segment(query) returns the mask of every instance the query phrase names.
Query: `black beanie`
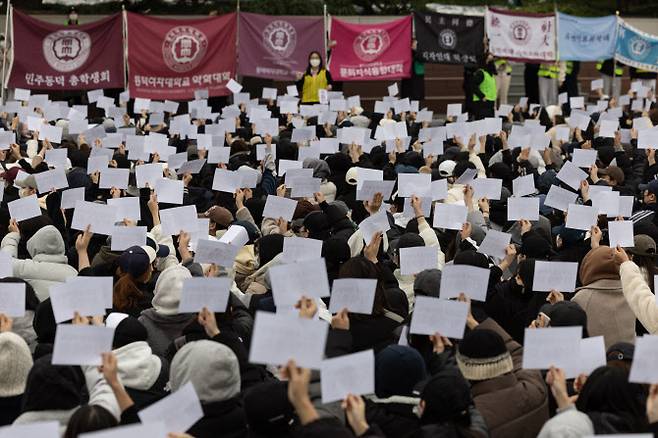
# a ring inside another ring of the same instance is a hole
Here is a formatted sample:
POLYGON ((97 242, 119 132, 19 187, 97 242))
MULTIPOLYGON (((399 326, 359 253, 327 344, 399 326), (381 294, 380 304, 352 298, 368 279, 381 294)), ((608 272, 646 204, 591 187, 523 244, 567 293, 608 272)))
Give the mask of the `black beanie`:
POLYGON ((425 363, 419 352, 411 347, 398 345, 389 345, 378 353, 375 358, 375 392, 377 397, 384 398, 396 395, 401 396, 412 396, 414 388, 419 382, 426 378, 426 372, 425 363))
POLYGON ((71 366, 57 366, 51 364, 52 356, 46 355, 36 360, 28 375, 25 391, 23 397, 23 405, 22 412, 54 410, 68 410, 78 407, 82 402, 82 392, 85 382, 80 368, 71 366))
POLYGON ((521 245, 520 254, 527 256, 527 257, 542 260, 547 259, 552 253, 552 248, 551 243, 538 232, 532 230, 522 235, 522 243, 521 245))
POLYGON ((425 242, 420 235, 413 233, 404 233, 399 237, 397 244, 398 249, 404 248, 417 247, 425 246, 425 242))
POLYGON ((421 393, 421 399, 425 402, 425 406, 421 419, 421 424, 431 424, 442 423, 447 421, 458 422, 465 418, 469 418, 469 408, 472 403, 471 388, 458 369, 452 368, 446 368, 431 377, 425 385, 421 393))
POLYGON ((269 436, 282 433, 288 430, 290 421, 294 418, 294 408, 289 401, 287 394, 288 385, 287 382, 277 381, 271 381, 254 386, 247 390, 243 399, 245 413, 250 430, 254 432, 269 436))
POLYGON ((512 371, 513 367, 512 359, 501 336, 493 330, 485 329, 477 329, 467 333, 459 344, 457 356, 457 360, 460 370, 466 379, 471 380, 484 380, 496 377, 512 371))
POLYGON ((113 343, 113 349, 119 348, 131 343, 141 341, 147 341, 148 335, 147 330, 139 320, 133 317, 128 316, 121 321, 115 328, 113 343))
POLYGON ((484 268, 489 268, 488 259, 484 254, 478 253, 472 250, 466 250, 458 253, 455 257, 453 261, 454 265, 467 265, 484 268))

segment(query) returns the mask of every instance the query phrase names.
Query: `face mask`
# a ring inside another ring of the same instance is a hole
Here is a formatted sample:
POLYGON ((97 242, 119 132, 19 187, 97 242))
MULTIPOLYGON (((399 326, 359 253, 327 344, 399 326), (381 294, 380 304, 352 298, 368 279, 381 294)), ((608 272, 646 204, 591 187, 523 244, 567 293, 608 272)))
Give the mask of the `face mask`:
POLYGON ((318 67, 320 64, 320 59, 314 58, 313 57, 310 61, 310 65, 313 67, 318 67))

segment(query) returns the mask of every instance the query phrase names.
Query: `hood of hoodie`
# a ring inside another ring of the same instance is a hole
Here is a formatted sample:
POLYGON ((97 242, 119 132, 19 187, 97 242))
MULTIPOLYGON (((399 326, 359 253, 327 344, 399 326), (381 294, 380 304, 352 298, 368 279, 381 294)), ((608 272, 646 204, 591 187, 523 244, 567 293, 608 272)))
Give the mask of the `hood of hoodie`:
POLYGON ((123 346, 112 351, 117 358, 118 366, 118 372, 121 382, 128 388, 140 390, 148 390, 155 384, 160 374, 162 367, 162 363, 160 358, 152 353, 151 347, 144 341, 138 341, 123 346))
POLYGON ((189 270, 181 265, 176 265, 166 269, 159 274, 155 287, 152 303, 153 307, 159 313, 165 315, 177 315, 184 281, 193 277, 189 270))
POLYGON ((65 255, 65 245, 62 237, 59 231, 53 225, 47 225, 36 232, 26 243, 27 250, 32 259, 36 261, 59 263, 66 263, 67 259, 65 255))
POLYGON ((176 391, 188 382, 192 383, 201 402, 206 403, 224 401, 236 396, 240 393, 241 381, 238 360, 236 356, 230 348, 223 344, 208 340, 201 340, 188 343, 178 351, 171 362, 170 373, 170 383, 172 391, 176 391))
POLYGON ((542 428, 537 438, 577 438, 594 434, 594 427, 588 415, 573 408, 562 412, 547 421, 542 428))

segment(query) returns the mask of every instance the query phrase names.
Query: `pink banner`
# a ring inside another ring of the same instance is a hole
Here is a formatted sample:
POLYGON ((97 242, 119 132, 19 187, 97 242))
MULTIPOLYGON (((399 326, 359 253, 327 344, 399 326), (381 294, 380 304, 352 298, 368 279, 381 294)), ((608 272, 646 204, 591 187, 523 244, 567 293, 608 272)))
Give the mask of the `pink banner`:
POLYGON ((412 16, 408 16, 400 19, 384 23, 360 24, 354 24, 332 18, 331 23, 331 39, 337 43, 332 49, 330 60, 329 69, 334 80, 349 81, 378 80, 393 80, 410 77, 411 59, 412 16))
POLYGON ((296 80, 296 73, 304 71, 307 66, 309 53, 314 50, 324 55, 323 17, 274 16, 240 12, 239 35, 239 64, 238 70, 241 75, 288 81, 296 80))
POLYGON ((10 68, 7 84, 11 88, 22 88, 42 90, 78 90, 104 88, 124 88, 123 38, 121 13, 89 24, 74 26, 57 25, 41 21, 13 9, 12 14, 13 40, 13 61, 10 68))
POLYGON ((227 82, 236 75, 236 32, 237 22, 235 13, 210 18, 196 19, 169 19, 153 18, 127 12, 127 18, 129 90, 131 97, 158 99, 193 99, 195 90, 206 89, 210 96, 228 95, 230 92, 226 87, 227 82))

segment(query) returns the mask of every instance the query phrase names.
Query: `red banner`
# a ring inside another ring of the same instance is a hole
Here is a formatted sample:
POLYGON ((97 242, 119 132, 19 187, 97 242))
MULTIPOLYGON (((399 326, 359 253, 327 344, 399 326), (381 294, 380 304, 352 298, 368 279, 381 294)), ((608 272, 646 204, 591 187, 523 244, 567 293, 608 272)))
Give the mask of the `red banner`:
POLYGON ((44 90, 77 90, 107 88, 124 88, 123 38, 121 14, 117 14, 92 23, 75 26, 63 26, 40 21, 13 9, 12 20, 13 61, 9 70, 8 87, 44 90))
POLYGON ((408 16, 403 18, 384 23, 358 24, 349 23, 332 17, 331 24, 331 39, 337 43, 332 49, 329 68, 333 79, 345 81, 382 80, 393 80, 410 77, 412 57, 411 53, 412 17, 408 16))
POLYGON ((153 18, 127 12, 127 24, 129 89, 131 97, 180 100, 194 98, 194 90, 207 89, 211 97, 231 94, 226 87, 227 82, 234 77, 236 69, 236 40, 237 22, 235 13, 210 18, 196 19, 169 19, 153 18))

